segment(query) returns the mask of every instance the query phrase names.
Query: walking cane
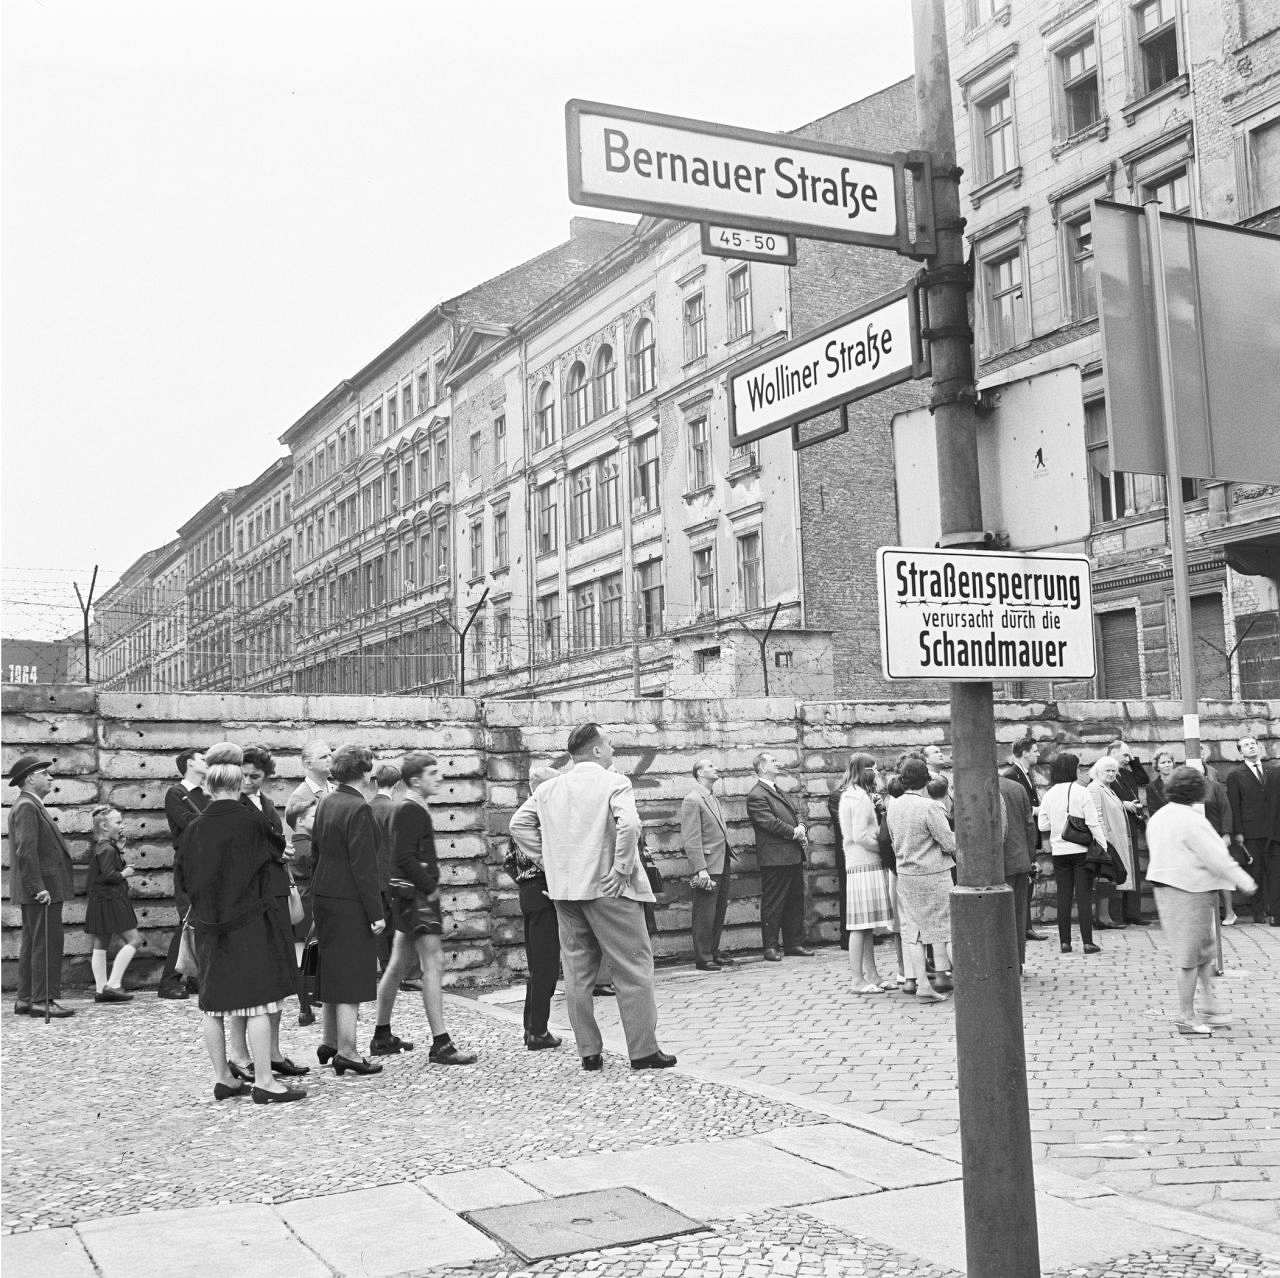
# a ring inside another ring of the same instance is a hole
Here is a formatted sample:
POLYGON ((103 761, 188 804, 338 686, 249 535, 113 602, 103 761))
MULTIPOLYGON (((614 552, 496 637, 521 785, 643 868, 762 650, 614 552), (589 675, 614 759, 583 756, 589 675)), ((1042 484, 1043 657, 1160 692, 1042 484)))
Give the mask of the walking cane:
POLYGON ((1214 936, 1215 942, 1215 973, 1216 977, 1222 977, 1224 973, 1223 945, 1221 921, 1218 912, 1217 902, 1215 899, 1213 913, 1214 936))
POLYGON ((50 1021, 50 970, 49 947, 49 932, 48 923, 50 900, 46 900, 43 904, 44 963, 44 1020, 47 1026, 50 1021))

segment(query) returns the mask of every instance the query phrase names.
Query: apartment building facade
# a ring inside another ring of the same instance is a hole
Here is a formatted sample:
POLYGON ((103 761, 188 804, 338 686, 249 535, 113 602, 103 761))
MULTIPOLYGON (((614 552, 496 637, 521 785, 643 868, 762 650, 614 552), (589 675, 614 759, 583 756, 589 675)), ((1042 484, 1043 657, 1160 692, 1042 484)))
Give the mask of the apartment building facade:
POLYGON ((234 687, 233 647, 236 624, 233 608, 233 582, 234 508, 240 489, 226 489, 209 499, 178 531, 186 559, 187 688, 191 690, 220 690, 234 687))
POLYGON ((151 623, 152 673, 150 691, 178 691, 187 687, 187 554, 180 538, 176 538, 158 551, 152 565, 151 623))
MULTIPOLYGON (((1165 211, 1266 229, 1280 221, 1280 22, 1269 0, 1066 0, 1048 5, 1025 0, 951 0, 948 27, 958 161, 964 171, 962 196, 974 266, 974 321, 980 391, 1071 364, 1081 371, 1089 473, 1098 670, 1094 683, 1058 690, 1107 697, 1169 697, 1179 692, 1164 481, 1160 477, 1113 472, 1108 461, 1107 418, 1093 276, 1091 205, 1096 198, 1135 203, 1159 199, 1165 211)), ((1201 697, 1273 697, 1280 693, 1280 490, 1274 486, 1184 479, 1197 674, 1201 697)))
POLYGON ((477 693, 493 695, 565 695, 588 687, 594 695, 660 695, 671 690, 673 644, 681 639, 695 647, 694 684, 716 685, 725 628, 762 627, 776 602, 781 628, 801 624, 801 595, 795 471, 788 442, 779 437, 733 453, 729 446, 723 373, 731 363, 788 331, 786 267, 703 256, 697 226, 646 219, 631 238, 579 280, 503 333, 464 332, 454 372, 459 617, 470 622, 467 664, 477 693))
POLYGON ((94 682, 110 691, 149 691, 152 686, 152 601, 154 593, 154 568, 162 551, 149 550, 133 562, 113 585, 95 602, 91 652, 91 662, 94 682))
POLYGON ((468 325, 501 325, 526 312, 567 284, 627 235, 628 227, 589 219, 575 219, 570 240, 436 308, 318 403, 282 435, 293 461, 294 688, 299 691, 440 693, 452 689, 457 663, 455 556, 454 449, 447 368, 457 334, 468 325))
POLYGON ((233 686, 250 691, 291 691, 293 679, 294 657, 293 643, 294 597, 292 578, 293 531, 291 510, 293 475, 291 457, 276 458, 258 477, 237 491, 231 510, 234 532, 231 569, 233 630, 232 634, 233 686))

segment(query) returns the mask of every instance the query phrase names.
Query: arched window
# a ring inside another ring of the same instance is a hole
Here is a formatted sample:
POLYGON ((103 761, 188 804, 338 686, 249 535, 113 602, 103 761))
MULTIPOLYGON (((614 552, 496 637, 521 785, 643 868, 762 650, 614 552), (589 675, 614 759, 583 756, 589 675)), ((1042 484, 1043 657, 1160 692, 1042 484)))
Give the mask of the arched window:
POLYGON ((570 368, 566 382, 566 433, 575 430, 586 424, 589 419, 588 408, 588 393, 586 371, 582 361, 576 361, 570 368))
POLYGON ((604 344, 599 349, 593 363, 592 388, 592 397, 593 417, 600 417, 612 411, 616 406, 616 363, 611 345, 604 344))
POLYGON ((535 409, 535 448, 543 448, 556 440, 555 399, 552 385, 549 381, 543 383, 538 392, 535 409))
POLYGON ((653 390, 655 384, 654 333, 652 321, 642 318, 634 327, 631 338, 628 360, 628 395, 631 399, 653 390))

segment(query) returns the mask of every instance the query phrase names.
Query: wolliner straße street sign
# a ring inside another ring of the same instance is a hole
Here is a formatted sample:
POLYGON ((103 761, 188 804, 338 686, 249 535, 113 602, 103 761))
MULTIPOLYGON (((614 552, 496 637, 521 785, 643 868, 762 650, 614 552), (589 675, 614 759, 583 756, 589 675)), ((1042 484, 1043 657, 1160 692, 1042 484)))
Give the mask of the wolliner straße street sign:
POLYGON ((897 383, 928 375, 929 362, 922 348, 916 285, 908 285, 844 316, 830 326, 754 356, 727 373, 730 446, 737 447, 897 383))
POLYGON ((883 673, 887 679, 939 679, 967 681, 1092 678, 1095 672, 1093 620, 1089 559, 1085 556, 1058 556, 882 547, 878 553, 878 579, 883 673))
POLYGON ((931 159, 922 152, 888 154, 587 101, 572 100, 566 104, 569 194, 574 203, 699 222, 730 222, 734 227, 889 248, 907 256, 922 257, 932 252, 931 159), (916 186, 917 217, 910 217, 906 192, 908 172, 922 175, 916 186))

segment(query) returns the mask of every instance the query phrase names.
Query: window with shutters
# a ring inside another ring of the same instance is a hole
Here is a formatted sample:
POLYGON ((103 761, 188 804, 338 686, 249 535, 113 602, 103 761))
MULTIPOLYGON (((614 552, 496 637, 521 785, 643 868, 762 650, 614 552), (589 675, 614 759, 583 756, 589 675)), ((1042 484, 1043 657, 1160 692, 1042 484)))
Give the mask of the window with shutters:
POLYGON ((1225 634, 1222 595, 1216 594, 1194 597, 1191 602, 1192 637, 1199 699, 1232 699, 1232 686, 1229 647, 1225 634))
POLYGON ((1142 697, 1142 687, 1137 613, 1133 608, 1099 614, 1097 618, 1099 689, 1099 696, 1108 699, 1129 699, 1142 697))
POLYGON ((1280 699, 1280 614, 1273 608, 1250 614, 1238 614, 1235 619, 1240 677, 1240 696, 1245 699, 1280 699))

